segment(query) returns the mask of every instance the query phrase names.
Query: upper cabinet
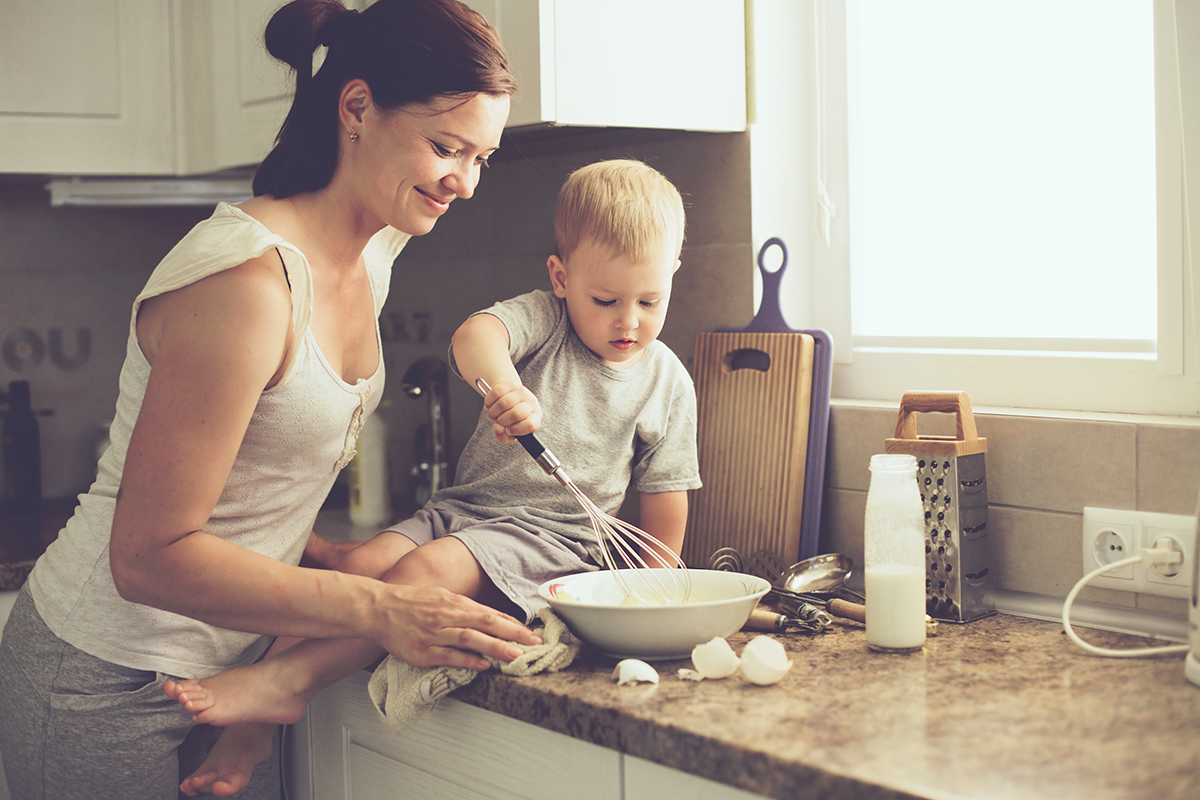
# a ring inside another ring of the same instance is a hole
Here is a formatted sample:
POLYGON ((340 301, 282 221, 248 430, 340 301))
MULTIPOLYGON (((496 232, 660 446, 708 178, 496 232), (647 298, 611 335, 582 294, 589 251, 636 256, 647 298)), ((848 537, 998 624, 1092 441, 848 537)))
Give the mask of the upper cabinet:
MULTIPOLYGON (((264 25, 284 0, 1 0, 0 5, 0 172, 63 175, 192 175, 257 164, 269 150, 290 103, 292 83, 289 71, 266 53, 263 42, 264 25)), ((466 0, 498 28, 520 84, 509 120, 509 128, 555 125, 739 131, 746 128, 746 72, 744 0, 466 0)), ((365 0, 350 0, 348 7, 365 7, 365 0)))
POLYGON ((258 163, 268 154, 290 105, 295 82, 291 70, 266 52, 263 35, 267 23, 284 0, 174 0, 172 41, 176 43, 177 174, 195 174, 258 163))
POLYGON ((181 175, 203 173, 258 163, 269 149, 290 103, 291 81, 287 69, 269 57, 262 43, 263 28, 280 0, 2 0, 0 14, 0 172, 93 175, 181 175))
POLYGON ((168 4, 151 0, 5 0, 0 6, 0 151, 0 172, 152 173, 172 171, 174 141, 169 134, 173 115, 170 37, 170 10, 168 4))
POLYGON ((464 0, 497 27, 520 86, 507 124, 511 128, 538 125, 634 127, 707 131, 740 131, 746 128, 745 10, 742 0, 464 0))

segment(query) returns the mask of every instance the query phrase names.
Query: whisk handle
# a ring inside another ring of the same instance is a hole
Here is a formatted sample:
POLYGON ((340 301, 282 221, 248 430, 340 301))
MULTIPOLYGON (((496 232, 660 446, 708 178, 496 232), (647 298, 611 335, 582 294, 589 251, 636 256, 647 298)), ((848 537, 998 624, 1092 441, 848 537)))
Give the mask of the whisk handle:
POLYGON ((543 470, 547 474, 556 478, 565 487, 570 481, 562 467, 561 463, 553 453, 548 449, 532 434, 519 435, 517 439, 543 470))
POLYGON ((518 441, 535 461, 538 461, 547 450, 536 437, 533 433, 522 435, 517 437, 518 441))

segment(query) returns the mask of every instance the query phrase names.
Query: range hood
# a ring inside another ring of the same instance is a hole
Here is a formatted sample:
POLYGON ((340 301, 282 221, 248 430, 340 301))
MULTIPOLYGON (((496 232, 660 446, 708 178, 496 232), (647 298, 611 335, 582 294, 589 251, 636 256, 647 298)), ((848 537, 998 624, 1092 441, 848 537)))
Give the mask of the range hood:
POLYGON ((240 170, 235 172, 189 177, 128 178, 114 177, 104 178, 76 177, 52 180, 46 184, 52 206, 130 207, 193 206, 215 206, 219 201, 240 202, 253 196, 252 185, 253 171, 240 170))

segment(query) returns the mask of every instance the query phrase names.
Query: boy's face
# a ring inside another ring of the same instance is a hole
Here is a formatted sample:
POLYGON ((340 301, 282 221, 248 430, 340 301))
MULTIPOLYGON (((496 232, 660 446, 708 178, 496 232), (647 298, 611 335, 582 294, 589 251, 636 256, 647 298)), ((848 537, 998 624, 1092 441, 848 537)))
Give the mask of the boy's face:
POLYGON ((659 255, 647 262, 635 263, 629 256, 620 255, 586 237, 577 247, 566 265, 556 256, 551 256, 548 265, 555 295, 565 300, 571 323, 578 337, 603 363, 618 369, 629 368, 638 362, 646 349, 658 336, 664 324, 674 273, 680 263, 668 254, 659 255))

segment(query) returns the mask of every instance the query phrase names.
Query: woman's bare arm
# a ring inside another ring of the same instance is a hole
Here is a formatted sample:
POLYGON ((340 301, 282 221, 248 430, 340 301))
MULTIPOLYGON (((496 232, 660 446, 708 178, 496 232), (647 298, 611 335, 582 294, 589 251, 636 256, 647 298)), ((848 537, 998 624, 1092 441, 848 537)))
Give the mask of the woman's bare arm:
POLYGON ((291 324, 291 299, 281 273, 261 258, 156 299, 138 323, 139 341, 153 366, 147 390, 131 440, 113 522, 110 553, 114 580, 122 597, 231 629, 297 637, 351 636, 370 639, 412 663, 479 662, 459 649, 472 649, 505 658, 513 652, 502 639, 530 640, 528 630, 506 616, 452 593, 392 586, 368 578, 286 565, 203 532, 226 481, 260 394, 280 372, 291 324))

